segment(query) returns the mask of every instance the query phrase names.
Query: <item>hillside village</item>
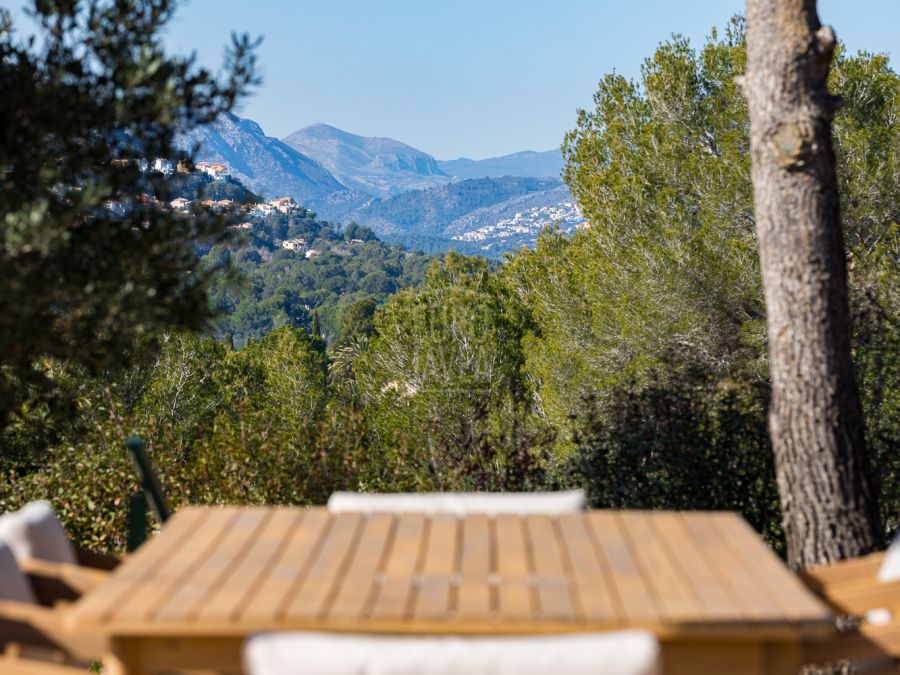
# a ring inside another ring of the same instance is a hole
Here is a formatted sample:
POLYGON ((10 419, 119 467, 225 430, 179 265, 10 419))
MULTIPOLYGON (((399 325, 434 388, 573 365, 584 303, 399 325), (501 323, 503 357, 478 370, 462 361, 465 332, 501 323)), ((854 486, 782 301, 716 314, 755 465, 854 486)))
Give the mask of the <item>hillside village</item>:
MULTIPOLYGON (((299 213, 302 208, 293 197, 283 196, 261 201, 239 202, 231 198, 217 199, 190 199, 180 196, 168 201, 163 201, 148 193, 141 193, 135 200, 139 203, 167 210, 185 213, 190 212, 194 203, 198 203, 204 208, 217 213, 237 212, 252 216, 264 217, 276 213, 287 215, 299 213)), ((177 174, 188 176, 207 176, 214 182, 223 182, 228 181, 240 184, 232 175, 230 168, 226 163, 212 162, 197 162, 192 166, 185 162, 157 158, 152 160, 138 159, 135 163, 142 174, 155 173, 167 177, 177 174)), ((124 215, 132 206, 126 202, 111 200, 106 202, 106 209, 117 215, 124 215)), ((114 160, 114 165, 125 166, 131 164, 131 160, 114 160)), ((232 227, 241 229, 250 229, 251 223, 246 222, 232 227)))
MULTIPOLYGON (((565 199, 565 191, 551 189, 555 196, 546 204, 542 192, 515 197, 497 205, 479 208, 450 222, 445 229, 448 244, 468 253, 499 258, 503 252, 533 245, 540 231, 556 225, 565 235, 587 227, 587 221, 578 206, 571 198, 565 199)), ((292 195, 241 202, 231 198, 206 198, 198 200, 182 196, 164 202, 145 192, 138 197, 139 202, 175 212, 190 213, 195 202, 211 212, 244 214, 248 220, 232 225, 233 229, 252 230, 254 219, 262 219, 272 215, 296 215, 305 209, 292 195)), ((140 159, 136 164, 142 173, 156 173, 167 177, 176 174, 207 177, 211 182, 208 187, 225 182, 244 186, 243 177, 233 171, 227 161, 199 161, 193 164, 157 158, 152 160, 140 159)), ((310 257, 320 254, 302 236, 283 239, 277 244, 284 250, 310 257)), ((127 204, 109 201, 106 208, 117 215, 123 215, 131 207, 127 204)), ((422 243, 413 238, 400 238, 398 242, 416 248, 422 243)), ((362 213, 348 213, 337 220, 347 222, 354 221, 362 213)), ((348 243, 364 243, 358 239, 350 239, 348 243)), ((483 181, 466 179, 475 183, 483 181)))

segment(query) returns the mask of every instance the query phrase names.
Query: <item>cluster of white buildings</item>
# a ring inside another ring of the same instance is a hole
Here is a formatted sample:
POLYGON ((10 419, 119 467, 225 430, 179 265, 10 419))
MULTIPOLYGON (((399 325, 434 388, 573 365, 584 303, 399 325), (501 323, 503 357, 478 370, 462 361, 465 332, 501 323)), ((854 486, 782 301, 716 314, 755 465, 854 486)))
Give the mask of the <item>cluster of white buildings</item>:
MULTIPOLYGON (((179 197, 167 202, 161 201, 154 197, 147 194, 141 194, 135 201, 142 204, 148 204, 160 209, 176 211, 183 213, 190 212, 192 201, 185 198, 179 197)), ((206 208, 216 212, 225 212, 233 209, 236 203, 228 198, 220 200, 204 200, 200 203, 206 208)), ((132 204, 109 200, 105 205, 106 209, 117 215, 125 215, 131 208, 132 204)))
POLYGON ((280 197, 256 205, 251 212, 255 215, 265 216, 273 213, 290 214, 297 213, 300 209, 299 205, 292 197, 280 197))
MULTIPOLYGON (((201 202, 203 207, 216 212, 223 212, 232 210, 235 206, 234 200, 228 199, 214 200, 208 199, 201 202)), ((191 207, 192 201, 182 197, 179 197, 168 203, 169 208, 176 211, 184 212, 188 212, 191 207)))
MULTIPOLYGON (((147 159, 129 160, 125 159, 113 160, 113 164, 124 165, 136 163, 142 173, 154 172, 168 176, 174 173, 191 173, 191 169, 188 163, 184 161, 175 161, 163 158, 147 159)), ((230 170, 227 164, 211 162, 199 162, 194 165, 194 170, 199 171, 208 175, 215 180, 220 180, 230 175, 230 170)))
POLYGON ((455 240, 469 242, 492 242, 516 236, 521 237, 536 238, 541 230, 556 223, 564 233, 568 233, 589 227, 576 202, 563 201, 556 204, 536 207, 515 213, 513 217, 498 220, 494 223, 477 228, 452 237, 455 240))
POLYGON ((161 173, 167 176, 170 175, 180 168, 178 163, 162 158, 157 158, 149 162, 146 160, 139 160, 139 167, 142 172, 146 172, 151 171, 161 173))
MULTIPOLYGON (((182 161, 177 162, 161 158, 156 159, 120 160, 113 160, 113 164, 125 166, 136 164, 141 172, 155 172, 168 176, 177 173, 191 173, 191 169, 187 163, 182 161)), ((292 197, 279 197, 253 206, 249 211, 250 215, 261 216, 277 213, 288 215, 298 213, 302 208, 292 197)), ((193 170, 201 172, 209 176, 214 180, 221 180, 231 175, 228 164, 217 162, 198 162, 193 165, 193 170)), ((141 195, 139 201, 146 203, 149 199, 158 207, 185 213, 190 212, 191 200, 179 197, 166 204, 146 195, 141 195)), ((203 206, 216 212, 232 211, 236 203, 230 199, 201 201, 203 206)), ((300 238, 281 243, 283 248, 296 251, 306 251, 306 242, 300 238)), ((129 209, 129 205, 111 201, 106 204, 106 209, 123 216, 129 209)), ((238 227, 250 230, 250 223, 244 223, 238 227)))

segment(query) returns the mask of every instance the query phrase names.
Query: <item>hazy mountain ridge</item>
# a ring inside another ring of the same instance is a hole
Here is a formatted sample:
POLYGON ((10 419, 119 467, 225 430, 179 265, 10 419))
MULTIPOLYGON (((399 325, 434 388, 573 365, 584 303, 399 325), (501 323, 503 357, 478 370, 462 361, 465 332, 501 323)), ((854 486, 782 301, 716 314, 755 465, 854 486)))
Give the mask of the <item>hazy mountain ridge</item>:
POLYGON ((564 162, 560 149, 556 149, 543 152, 525 151, 499 157, 476 160, 461 158, 454 160, 439 160, 437 164, 446 174, 460 179, 510 176, 525 177, 559 177, 564 166, 564 162))
POLYGON ((407 192, 384 199, 377 199, 349 214, 349 218, 382 234, 402 232, 424 236, 444 237, 446 228, 454 221, 478 209, 532 193, 538 193, 558 187, 561 182, 551 179, 506 177, 496 178, 471 179, 425 190, 407 192))
POLYGON ((226 113, 213 124, 195 130, 179 139, 185 148, 201 144, 197 159, 227 163, 233 175, 252 189, 268 197, 290 196, 325 219, 337 224, 355 222, 370 228, 385 239, 434 252, 450 248, 493 257, 524 245, 532 245, 542 228, 559 220, 564 231, 571 231, 583 220, 571 196, 558 177, 563 165, 560 151, 535 152, 527 151, 485 160, 462 159, 443 162, 402 142, 387 138, 365 138, 320 123, 300 130, 282 140, 268 137, 256 122, 226 113))
POLYGON ((353 218, 353 214, 362 209, 377 199, 369 194, 349 189, 343 189, 315 199, 308 200, 303 203, 305 207, 315 212, 322 218, 332 222, 350 222, 353 218))
POLYGON ((541 229, 558 221, 564 232, 571 232, 584 220, 567 188, 557 179, 543 179, 523 177, 503 177, 466 180, 426 190, 413 191, 382 199, 373 199, 352 209, 354 193, 336 193, 311 205, 321 216, 333 221, 355 222, 373 230, 383 239, 430 251, 452 248, 469 253, 498 257, 504 252, 526 245, 533 245, 541 229))
POLYGON ((345 188, 325 167, 275 138, 267 136, 256 122, 225 112, 212 124, 194 129, 180 137, 178 141, 179 146, 189 150, 199 143, 200 148, 196 156, 196 160, 221 162, 228 165, 233 175, 250 188, 268 197, 290 196, 302 201, 324 196, 345 188))
POLYGON ((364 137, 323 124, 315 124, 296 131, 283 139, 285 144, 321 163, 344 185, 353 190, 381 197, 387 197, 411 190, 424 189, 449 182, 451 178, 440 169, 434 157, 408 145, 390 138, 364 137))

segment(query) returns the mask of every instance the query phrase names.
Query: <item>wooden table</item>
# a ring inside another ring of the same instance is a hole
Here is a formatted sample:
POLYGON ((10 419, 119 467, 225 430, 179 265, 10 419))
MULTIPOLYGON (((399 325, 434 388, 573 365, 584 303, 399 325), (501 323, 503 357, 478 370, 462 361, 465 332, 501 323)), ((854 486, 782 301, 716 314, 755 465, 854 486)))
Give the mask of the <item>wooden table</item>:
POLYGON ((796 674, 801 641, 830 633, 830 613, 781 562, 740 517, 730 513, 599 511, 557 516, 455 516, 332 514, 316 508, 184 508, 102 585, 75 604, 71 617, 74 628, 106 634, 114 647, 109 668, 131 674, 170 669, 204 669, 240 673, 240 645, 247 635, 263 630, 305 629, 383 633, 513 634, 612 630, 638 626, 653 631, 662 641, 667 673, 796 674))

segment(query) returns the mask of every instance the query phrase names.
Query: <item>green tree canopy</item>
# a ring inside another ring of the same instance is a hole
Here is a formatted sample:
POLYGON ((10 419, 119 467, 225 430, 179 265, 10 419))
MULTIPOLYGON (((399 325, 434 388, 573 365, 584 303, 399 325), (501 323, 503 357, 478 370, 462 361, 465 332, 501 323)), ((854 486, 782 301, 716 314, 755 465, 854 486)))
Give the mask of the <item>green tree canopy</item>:
POLYGON ((528 388, 523 376, 520 343, 525 317, 518 303, 508 295, 486 261, 450 253, 442 263, 433 263, 421 286, 404 290, 391 297, 375 316, 376 336, 371 339, 360 366, 359 379, 363 400, 372 419, 375 430, 385 442, 401 432, 412 432, 434 446, 453 438, 469 438, 480 433, 479 423, 487 416, 496 424, 508 424, 511 411, 526 400, 528 388))
MULTIPOLYGON (((525 339, 527 369, 540 384, 540 407, 559 429, 580 413, 587 398, 605 403, 614 387, 634 382, 655 386, 685 369, 699 369, 716 379, 737 375, 767 381, 764 310, 757 253, 749 164, 749 131, 746 105, 734 81, 745 69, 744 23, 735 17, 722 34, 714 32, 698 50, 676 35, 644 62, 638 82, 614 74, 602 77, 591 109, 579 113, 577 125, 565 138, 566 179, 591 226, 568 240, 550 231, 541 238, 535 251, 524 251, 512 257, 504 270, 514 291, 532 310, 537 329, 525 339)), ((897 223, 900 218, 900 135, 897 127, 900 80, 883 56, 838 54, 831 77, 845 96, 845 108, 835 119, 835 144, 841 182, 855 312, 883 328, 858 323, 857 346, 879 341, 878 353, 884 353, 886 333, 896 335, 899 305, 885 278, 896 278, 897 223)), ((858 350, 857 363, 878 367, 858 350)))
POLYGON ((371 337, 375 331, 373 318, 378 304, 372 299, 362 299, 354 302, 347 307, 343 315, 340 332, 337 339, 337 344, 342 345, 353 340, 371 337))
POLYGON ((174 0, 91 0, 86 2, 36 0, 30 10, 37 35, 33 41, 16 31, 8 11, 0 10, 0 198, 0 424, 19 406, 29 387, 48 388, 41 357, 67 358, 94 369, 123 364, 135 337, 165 325, 200 327, 209 315, 206 297, 208 274, 199 269, 194 244, 221 237, 228 219, 204 213, 181 215, 155 208, 153 198, 171 199, 167 177, 141 171, 137 160, 182 159, 174 144, 177 132, 210 121, 233 105, 256 81, 253 45, 248 37, 234 38, 226 58, 226 75, 224 81, 195 66, 193 59, 166 55, 160 35, 178 5, 174 0))

